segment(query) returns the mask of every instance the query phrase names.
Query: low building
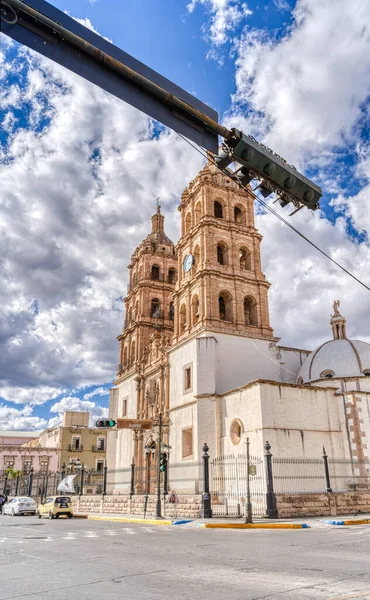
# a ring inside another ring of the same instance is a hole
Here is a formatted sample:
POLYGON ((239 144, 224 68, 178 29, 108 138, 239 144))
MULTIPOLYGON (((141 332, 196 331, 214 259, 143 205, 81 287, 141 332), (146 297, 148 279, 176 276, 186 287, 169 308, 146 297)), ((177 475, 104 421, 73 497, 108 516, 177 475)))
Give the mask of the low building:
POLYGON ((103 472, 106 458, 107 432, 104 430, 89 427, 89 412, 75 412, 69 411, 64 413, 63 419, 63 423, 61 427, 49 428, 40 433, 37 444, 41 447, 53 448, 57 451, 58 457, 57 471, 62 471, 63 464, 66 468, 76 463, 83 464, 86 470, 97 472, 103 472))
POLYGON ((45 447, 39 444, 38 439, 41 432, 4 431, 0 431, 0 473, 10 468, 28 475, 32 467, 35 472, 39 472, 45 474, 49 472, 56 472, 58 464, 58 453, 56 449, 45 447))

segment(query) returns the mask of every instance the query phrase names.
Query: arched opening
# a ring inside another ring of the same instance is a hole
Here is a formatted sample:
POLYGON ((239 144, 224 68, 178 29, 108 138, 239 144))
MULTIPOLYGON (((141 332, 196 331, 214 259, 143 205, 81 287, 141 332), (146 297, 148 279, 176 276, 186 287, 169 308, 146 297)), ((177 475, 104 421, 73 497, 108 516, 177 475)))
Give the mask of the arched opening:
POLYGON ((153 317, 159 312, 160 308, 160 302, 158 298, 153 298, 151 301, 151 303, 150 316, 153 317))
POLYGON ((232 317, 232 300, 231 295, 227 292, 221 292, 218 299, 219 316, 220 320, 232 322, 233 318, 232 317))
POLYGON ((153 265, 151 268, 151 279, 154 280, 159 280, 160 278, 160 267, 157 265, 153 265))
POLYGON ((195 207, 195 224, 198 224, 200 220, 201 216, 201 204, 202 203, 198 202, 195 207))
POLYGON ((214 215, 216 218, 223 219, 223 208, 222 204, 218 201, 215 201, 214 204, 214 215))
POLYGON ((243 270, 247 270, 250 271, 251 269, 251 256, 249 250, 245 248, 240 248, 239 253, 240 268, 243 270))
POLYGON ((249 326, 258 326, 257 307, 257 303, 255 299, 251 297, 246 297, 244 300, 244 314, 245 324, 249 326))
POLYGON ((191 226, 191 215, 189 212, 186 216, 185 223, 185 234, 189 233, 191 226))
POLYGON ((134 318, 137 319, 138 319, 139 313, 139 301, 137 301, 135 305, 135 314, 134 318))
POLYGON ((242 438, 244 431, 243 425, 239 419, 236 419, 232 421, 230 428, 230 437, 233 444, 235 445, 239 444, 242 438))
POLYGON ((125 346, 123 354, 123 366, 127 367, 128 357, 128 353, 127 346, 125 346))
POLYGON ((172 321, 174 320, 174 303, 172 302, 170 302, 169 309, 169 320, 172 321))
POLYGON ((133 317, 133 312, 131 308, 129 310, 128 319, 130 324, 132 323, 133 317))
POLYGON ((198 268, 200 259, 200 251, 199 246, 196 246, 193 251, 194 262, 195 268, 198 268))
POLYGON ((302 377, 300 377, 302 376, 298 377, 297 382, 298 385, 302 385, 304 381, 302 377))
POLYGON ((236 205, 234 208, 234 219, 235 223, 242 224, 246 223, 245 222, 245 213, 244 208, 240 205, 236 205))
POLYGON ((217 245, 217 262, 220 264, 225 266, 228 265, 228 257, 227 246, 223 242, 219 242, 217 245))
POLYGON ((183 304, 180 309, 179 318, 179 329, 181 335, 185 330, 186 326, 186 308, 185 304, 183 304))
POLYGON ((364 376, 369 377, 370 377, 370 369, 364 369, 363 372, 364 376))
POLYGON ((325 378, 330 379, 334 377, 335 376, 335 372, 329 369, 325 370, 320 373, 320 378, 325 378))
POLYGON ((176 271, 174 268, 170 268, 168 272, 168 282, 171 284, 175 284, 176 282, 176 271))
POLYGON ((136 345, 134 340, 131 344, 131 348, 130 361, 131 365, 133 365, 136 359, 136 345))
POLYGON ((192 302, 192 322, 193 326, 197 324, 199 320, 199 298, 197 295, 193 297, 192 302))

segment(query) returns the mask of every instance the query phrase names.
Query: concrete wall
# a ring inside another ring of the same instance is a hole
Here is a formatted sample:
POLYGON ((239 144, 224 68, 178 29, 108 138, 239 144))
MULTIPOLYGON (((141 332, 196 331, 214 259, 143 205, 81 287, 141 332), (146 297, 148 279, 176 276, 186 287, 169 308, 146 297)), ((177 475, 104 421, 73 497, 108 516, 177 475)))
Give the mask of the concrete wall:
MULTIPOLYGON (((145 496, 133 496, 131 499, 129 495, 111 496, 90 496, 72 497, 74 514, 109 513, 127 515, 136 515, 142 518, 144 517, 144 508, 145 496)), ((162 502, 162 516, 167 519, 184 518, 199 518, 201 510, 201 495, 176 495, 176 501, 173 503, 169 501, 170 497, 167 497, 165 502, 162 502)), ((151 519, 155 514, 156 496, 149 496, 147 507, 146 517, 151 519)))
POLYGON ((359 514, 370 513, 370 492, 363 492, 359 493, 315 494, 284 495, 280 494, 276 495, 279 518, 287 518, 317 516, 329 516, 359 514))

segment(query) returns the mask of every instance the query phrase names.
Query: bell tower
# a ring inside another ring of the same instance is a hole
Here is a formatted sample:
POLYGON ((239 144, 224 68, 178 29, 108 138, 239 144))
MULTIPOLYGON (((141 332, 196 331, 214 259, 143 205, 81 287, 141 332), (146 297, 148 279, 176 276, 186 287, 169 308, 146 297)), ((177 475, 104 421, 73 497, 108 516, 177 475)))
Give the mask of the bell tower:
POLYGON ((178 259, 178 279, 174 295, 175 316, 174 343, 205 330, 267 340, 275 340, 269 319, 268 300, 269 284, 261 270, 260 245, 262 237, 255 228, 252 196, 220 172, 213 163, 209 162, 183 192, 179 209, 181 213, 182 234, 176 248, 178 259))
POLYGON ((158 203, 156 212, 152 217, 152 231, 143 241, 133 254, 129 266, 130 279, 125 300, 125 318, 124 325, 121 335, 117 338, 120 345, 116 385, 122 377, 137 371, 138 361, 142 360, 152 334, 168 335, 171 339, 173 333, 174 311, 171 296, 174 290, 177 277, 177 262, 175 258, 174 245, 164 232, 164 218, 158 203))

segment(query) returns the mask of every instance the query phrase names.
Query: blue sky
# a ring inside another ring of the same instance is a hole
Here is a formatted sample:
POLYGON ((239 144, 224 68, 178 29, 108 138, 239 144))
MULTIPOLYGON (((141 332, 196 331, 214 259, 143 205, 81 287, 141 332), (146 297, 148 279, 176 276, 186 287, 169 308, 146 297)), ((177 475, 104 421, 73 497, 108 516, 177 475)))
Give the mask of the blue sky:
MULTIPOLYGON (((0 429, 38 429, 59 423, 63 409, 90 410, 94 419, 105 414, 118 356, 117 338, 122 326, 128 262, 133 251, 147 233, 156 198, 160 196, 166 219, 166 231, 176 243, 179 236, 179 218, 176 209, 183 188, 202 166, 202 158, 173 133, 164 130, 157 134, 149 118, 49 61, 3 38, 0 105, 1 178, 5 192, 0 203, 1 285, 0 344, 0 429)), ((233 0, 152 1, 146 0, 55 0, 53 4, 110 39, 118 46, 216 109, 225 125, 238 127, 260 139, 320 184, 324 193, 320 212, 301 211, 291 222, 369 286, 370 160, 370 35, 369 30, 370 0, 356 0, 349 5, 345 0, 312 0, 256 2, 233 0)), ((270 293, 271 322, 283 344, 312 349, 331 335, 328 325, 333 300, 340 297, 350 336, 370 341, 369 293, 334 267, 269 214, 257 209, 257 225, 264 237, 262 251, 263 267, 272 285, 270 293)))

